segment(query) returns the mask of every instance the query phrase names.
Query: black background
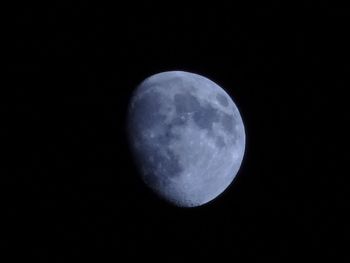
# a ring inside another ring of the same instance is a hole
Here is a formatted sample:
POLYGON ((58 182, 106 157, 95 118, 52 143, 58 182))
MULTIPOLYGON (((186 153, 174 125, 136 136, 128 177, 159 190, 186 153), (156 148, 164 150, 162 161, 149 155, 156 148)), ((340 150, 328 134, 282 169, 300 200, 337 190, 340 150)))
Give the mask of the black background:
POLYGON ((56 1, 48 6, 30 4, 16 7, 8 22, 9 35, 6 40, 8 56, 5 89, 12 94, 2 103, 4 144, 2 206, 3 229, 2 248, 12 257, 35 258, 36 262, 98 261, 142 259, 184 260, 193 255, 196 260, 226 258, 233 260, 283 261, 290 259, 330 259, 345 263, 349 224, 344 216, 349 208, 347 173, 339 167, 345 159, 339 143, 348 119, 345 91, 349 84, 348 35, 348 9, 334 8, 326 1, 286 7, 276 2, 257 5, 238 6, 203 4, 199 7, 171 3, 162 5, 134 3, 133 7, 126 7, 84 2, 73 4, 56 1), (184 70, 204 75, 221 85, 234 99, 239 108, 246 127, 247 145, 245 158, 234 184, 216 200, 199 208, 189 209, 176 208, 156 198, 139 180, 127 148, 124 126, 126 108, 133 89, 147 76, 166 70, 184 70))

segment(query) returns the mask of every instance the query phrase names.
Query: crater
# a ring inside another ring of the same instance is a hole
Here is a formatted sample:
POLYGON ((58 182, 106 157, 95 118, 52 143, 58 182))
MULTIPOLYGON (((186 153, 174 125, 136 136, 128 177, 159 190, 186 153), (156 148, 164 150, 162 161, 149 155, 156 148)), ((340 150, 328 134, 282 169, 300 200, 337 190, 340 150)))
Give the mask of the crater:
POLYGON ((220 93, 217 93, 216 98, 218 101, 222 106, 227 107, 229 104, 228 100, 226 96, 220 93))

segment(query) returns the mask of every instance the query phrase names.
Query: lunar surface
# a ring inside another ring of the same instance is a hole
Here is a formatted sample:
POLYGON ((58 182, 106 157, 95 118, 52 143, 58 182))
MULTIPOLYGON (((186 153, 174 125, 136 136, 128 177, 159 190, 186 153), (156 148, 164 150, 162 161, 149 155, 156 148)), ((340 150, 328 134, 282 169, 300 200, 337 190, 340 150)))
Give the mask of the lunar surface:
POLYGON ((179 71, 171 71, 157 74, 145 79, 136 89, 129 104, 128 123, 129 144, 143 181, 161 198, 177 206, 184 207, 193 207, 202 205, 212 200, 222 193, 231 183, 239 170, 244 155, 245 145, 245 133, 243 121, 235 104, 227 93, 213 81, 197 74, 179 71))

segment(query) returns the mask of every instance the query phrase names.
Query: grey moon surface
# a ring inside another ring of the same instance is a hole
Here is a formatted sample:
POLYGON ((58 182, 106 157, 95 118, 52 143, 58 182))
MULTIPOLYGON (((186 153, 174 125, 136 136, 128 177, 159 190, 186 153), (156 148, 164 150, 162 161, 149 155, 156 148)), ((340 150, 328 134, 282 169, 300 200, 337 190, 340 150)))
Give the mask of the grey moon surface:
POLYGON ((151 188, 159 197, 179 207, 194 207, 202 205, 214 199, 219 195, 231 184, 238 172, 242 162, 245 150, 245 129, 239 110, 229 95, 219 86, 207 78, 197 74, 180 71, 169 71, 153 75, 143 81, 136 89, 131 98, 128 110, 127 125, 127 130, 130 148, 141 177, 147 186, 151 188))

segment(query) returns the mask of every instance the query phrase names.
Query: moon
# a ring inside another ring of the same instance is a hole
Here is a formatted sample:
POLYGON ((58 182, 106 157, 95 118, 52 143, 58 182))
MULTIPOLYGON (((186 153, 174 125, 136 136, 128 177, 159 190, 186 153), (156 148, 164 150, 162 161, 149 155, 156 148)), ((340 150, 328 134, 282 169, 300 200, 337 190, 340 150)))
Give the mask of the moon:
POLYGON ((171 204, 181 207, 196 207, 207 203, 219 196, 232 182, 238 173, 243 159, 245 148, 245 131, 243 122, 237 107, 229 95, 219 86, 207 78, 197 74, 180 71, 169 71, 153 75, 144 80, 136 89, 131 98, 128 109, 127 126, 128 140, 132 154, 142 179, 149 188, 160 197, 171 204))

